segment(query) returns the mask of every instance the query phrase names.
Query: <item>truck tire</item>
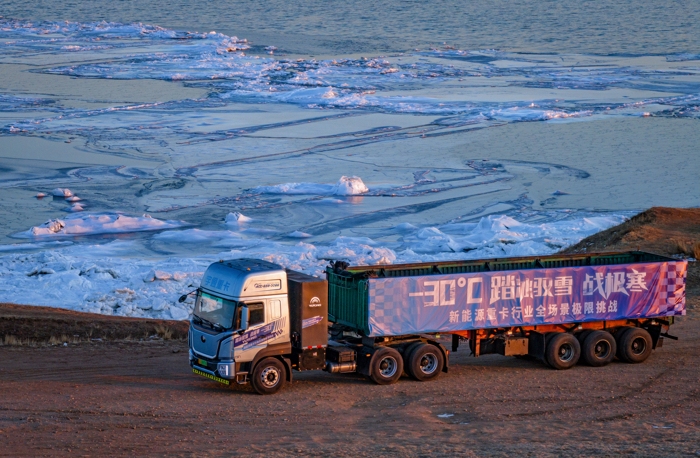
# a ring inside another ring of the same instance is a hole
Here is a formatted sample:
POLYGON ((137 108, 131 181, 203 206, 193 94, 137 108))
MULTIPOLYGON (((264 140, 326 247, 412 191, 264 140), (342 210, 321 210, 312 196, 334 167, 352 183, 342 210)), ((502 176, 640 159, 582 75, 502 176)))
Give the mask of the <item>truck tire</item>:
POLYGON ((650 356, 652 349, 652 340, 650 335, 645 329, 639 328, 630 328, 622 337, 620 340, 620 355, 622 360, 629 363, 640 363, 644 361, 650 356))
POLYGON ((581 351, 582 359, 589 365, 595 367, 605 366, 613 361, 615 357, 617 348, 616 342, 613 336, 609 333, 605 331, 593 331, 588 334, 581 346, 581 351))
POLYGON ((580 332, 574 334, 575 336, 578 340, 581 347, 583 348, 583 347, 585 340, 594 330, 590 329, 585 329, 581 331, 578 331, 580 332))
POLYGON ((374 353, 370 362, 370 376, 373 381, 380 385, 387 385, 395 383, 401 377, 403 370, 403 359, 397 350, 387 347, 382 347, 374 353))
POLYGON ((542 360, 546 366, 552 367, 547 360, 546 351, 548 347, 549 343, 553 337, 561 333, 557 332, 547 332, 544 334, 545 340, 545 352, 543 357, 542 360))
POLYGON ((553 368, 559 370, 564 370, 573 367, 579 360, 581 353, 581 348, 577 339, 571 333, 562 332, 555 335, 550 338, 545 350, 545 361, 553 368))
POLYGON ((419 341, 411 343, 404 349, 403 353, 404 369, 408 374, 409 360, 411 356, 411 355, 415 350, 417 348, 423 344, 423 342, 419 341))
POLYGON ((441 351, 437 346, 428 344, 421 344, 414 349, 409 357, 406 368, 408 375, 418 381, 425 381, 433 379, 437 377, 443 369, 444 365, 444 358, 441 351))
POLYGON ((616 353, 617 358, 621 360, 623 359, 621 352, 622 347, 621 342, 622 342, 622 338, 626 332, 632 329, 633 328, 629 327, 624 326, 626 327, 621 327, 614 333, 614 337, 616 341, 617 348, 616 353))
POLYGON ((255 367, 252 378, 252 384, 255 391, 261 395, 274 394, 281 390, 285 383, 286 377, 286 371, 283 363, 275 358, 269 357, 260 361, 255 367))

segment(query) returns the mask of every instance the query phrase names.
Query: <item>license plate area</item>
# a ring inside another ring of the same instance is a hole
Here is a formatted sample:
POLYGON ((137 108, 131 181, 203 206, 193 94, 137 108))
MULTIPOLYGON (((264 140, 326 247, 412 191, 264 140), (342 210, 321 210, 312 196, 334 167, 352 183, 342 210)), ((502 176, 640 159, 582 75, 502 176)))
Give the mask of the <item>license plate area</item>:
POLYGON ((226 385, 230 385, 230 381, 204 372, 197 369, 193 369, 193 373, 206 377, 210 379, 226 385))

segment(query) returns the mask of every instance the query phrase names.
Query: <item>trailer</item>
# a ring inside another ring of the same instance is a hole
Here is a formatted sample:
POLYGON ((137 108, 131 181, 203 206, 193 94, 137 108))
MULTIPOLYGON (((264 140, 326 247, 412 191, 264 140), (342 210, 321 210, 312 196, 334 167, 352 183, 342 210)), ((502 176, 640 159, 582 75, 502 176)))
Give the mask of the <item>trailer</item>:
POLYGON ((688 262, 643 251, 458 261, 399 265, 351 266, 339 260, 328 265, 325 280, 253 258, 214 262, 205 273, 197 294, 188 339, 190 364, 194 372, 227 385, 250 383, 259 394, 273 394, 292 381, 292 371, 324 370, 330 373, 358 372, 380 385, 396 383, 404 373, 418 381, 432 380, 449 369, 449 355, 466 343, 472 355, 498 354, 541 360, 552 369, 569 369, 580 361, 594 367, 606 366, 616 358, 629 363, 641 363, 668 338, 677 340, 667 332, 677 316, 685 315, 685 281, 688 262), (437 335, 451 335, 451 349, 446 349, 437 335))

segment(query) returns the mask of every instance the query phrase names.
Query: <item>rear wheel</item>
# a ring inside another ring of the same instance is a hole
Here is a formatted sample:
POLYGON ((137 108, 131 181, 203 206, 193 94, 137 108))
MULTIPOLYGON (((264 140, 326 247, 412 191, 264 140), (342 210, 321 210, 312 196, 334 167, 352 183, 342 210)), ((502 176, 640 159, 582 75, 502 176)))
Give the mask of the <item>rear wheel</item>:
POLYGON ((572 334, 566 333, 557 333, 557 335, 552 336, 547 344, 545 351, 545 361, 553 368, 559 370, 569 369, 577 363, 580 357, 581 351, 580 345, 578 341, 572 334))
POLYGON ((376 351, 372 357, 370 364, 370 376, 373 381, 380 385, 387 385, 395 383, 401 377, 403 370, 403 360, 397 350, 388 347, 384 347, 376 351))
POLYGON ((415 348, 409 358, 406 368, 406 372, 414 379, 420 381, 425 381, 438 377, 444 366, 444 358, 441 351, 437 346, 428 344, 422 344, 415 348))
POLYGON ((641 328, 632 328, 624 334, 620 341, 620 354, 623 361, 630 363, 640 363, 644 361, 650 356, 652 349, 652 340, 650 334, 645 330, 641 328))
POLYGON ((631 327, 621 327, 615 332, 614 337, 616 341, 617 348, 616 353, 617 358, 622 360, 623 358, 621 353, 622 345, 621 345, 624 334, 628 331, 632 329, 631 327))
POLYGON ((284 385, 286 377, 286 371, 283 363, 275 358, 265 358, 257 364, 253 372, 252 383, 253 387, 257 393, 265 395, 277 393, 284 385))
POLYGON ((583 347, 585 340, 594 330, 590 329, 585 329, 575 334, 575 336, 579 342, 580 345, 583 349, 583 347))
POLYGON ((615 339, 610 333, 603 331, 594 331, 587 334, 581 347, 581 352, 583 360, 588 364, 595 367, 604 366, 612 362, 615 357, 617 347, 615 339))

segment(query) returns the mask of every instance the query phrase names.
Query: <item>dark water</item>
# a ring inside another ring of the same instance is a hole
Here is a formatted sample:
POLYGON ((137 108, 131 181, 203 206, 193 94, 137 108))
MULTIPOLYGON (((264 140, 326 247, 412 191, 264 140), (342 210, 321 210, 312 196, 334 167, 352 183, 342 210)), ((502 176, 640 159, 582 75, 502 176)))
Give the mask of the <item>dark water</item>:
POLYGON ((517 0, 421 2, 415 1, 306 1, 302 2, 276 1, 229 1, 205 2, 190 0, 156 1, 72 0, 38 1, 12 0, 0 2, 0 14, 6 17, 40 20, 143 22, 177 29, 218 32, 247 38, 261 45, 274 45, 292 54, 326 56, 353 53, 376 53, 404 51, 446 43, 461 49, 497 49, 522 52, 585 53, 602 54, 664 54, 700 51, 700 1, 580 1, 574 0, 552 1, 517 0))

